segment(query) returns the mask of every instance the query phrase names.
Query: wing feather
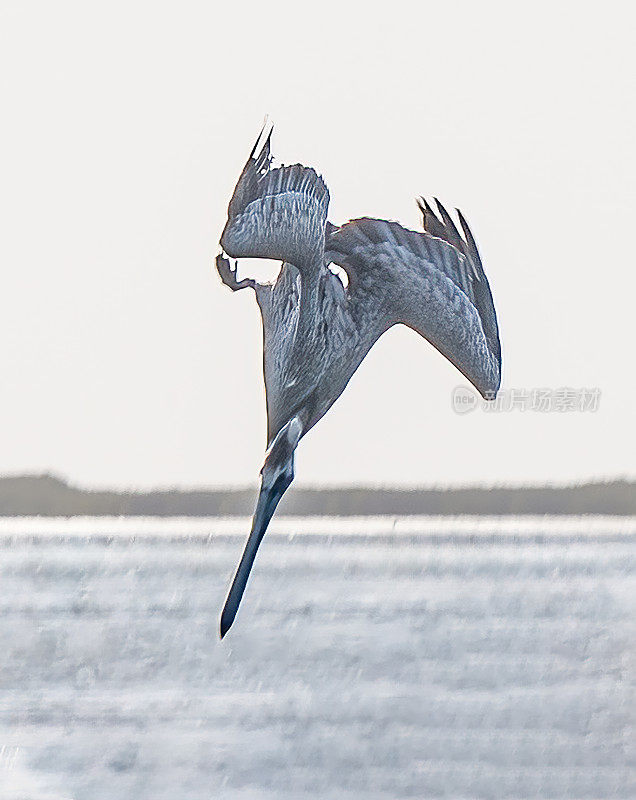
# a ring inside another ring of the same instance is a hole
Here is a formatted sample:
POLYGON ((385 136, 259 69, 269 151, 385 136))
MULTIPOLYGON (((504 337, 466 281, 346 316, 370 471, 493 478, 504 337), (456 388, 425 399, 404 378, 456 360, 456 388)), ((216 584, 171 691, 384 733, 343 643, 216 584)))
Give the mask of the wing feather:
POLYGON ((489 286, 474 241, 463 216, 458 216, 466 239, 461 235, 443 206, 437 203, 440 220, 425 200, 420 205, 424 215, 424 233, 407 230, 397 223, 369 218, 354 220, 329 233, 326 257, 346 270, 350 278, 349 290, 353 302, 373 307, 374 314, 380 308, 385 316, 385 327, 402 322, 423 335, 469 379, 485 397, 494 397, 500 385, 501 355, 497 322, 489 286))
POLYGON ((291 263, 300 269, 322 262, 324 250, 326 219, 329 201, 329 192, 324 182, 314 169, 297 164, 271 168, 272 157, 270 152, 271 132, 264 139, 262 130, 238 181, 228 208, 228 220, 221 238, 221 246, 232 257, 270 258, 291 263))
POLYGON ((501 352, 497 319, 491 292, 473 235, 464 216, 460 210, 456 210, 463 233, 463 238, 450 215, 439 200, 435 200, 441 219, 438 219, 424 198, 420 198, 418 204, 423 215, 423 223, 425 231, 446 241, 462 253, 465 258, 464 264, 471 274, 470 298, 478 309, 489 345, 492 351, 500 362, 501 352))

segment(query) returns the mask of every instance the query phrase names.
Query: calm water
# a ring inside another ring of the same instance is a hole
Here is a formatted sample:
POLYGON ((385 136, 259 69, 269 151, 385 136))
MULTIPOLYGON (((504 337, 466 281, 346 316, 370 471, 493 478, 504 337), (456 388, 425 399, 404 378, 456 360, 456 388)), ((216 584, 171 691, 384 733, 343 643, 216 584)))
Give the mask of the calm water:
POLYGON ((364 518, 341 520, 278 520, 265 540, 237 622, 222 644, 217 637, 219 611, 248 526, 247 520, 154 520, 150 519, 0 520, 0 799, 5 800, 129 800, 340 798, 632 798, 636 796, 634 723, 636 519, 502 518, 498 519, 364 518))

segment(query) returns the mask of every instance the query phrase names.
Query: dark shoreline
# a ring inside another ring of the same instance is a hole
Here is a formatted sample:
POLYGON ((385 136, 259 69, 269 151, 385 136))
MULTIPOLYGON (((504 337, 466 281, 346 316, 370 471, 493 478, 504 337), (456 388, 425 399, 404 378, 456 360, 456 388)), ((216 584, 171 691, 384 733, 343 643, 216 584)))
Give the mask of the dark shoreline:
MULTIPOLYGON (((439 489, 401 489, 358 487, 313 489, 300 487, 291 489, 283 500, 277 513, 281 515, 317 515, 340 516, 389 514, 400 515, 432 514, 439 515, 472 514, 496 515, 511 514, 600 514, 636 515, 636 483, 625 479, 605 482, 590 482, 567 486, 487 487, 470 487, 439 489)), ((251 514, 256 496, 256 488, 179 490, 171 489, 136 492, 87 490, 72 485, 53 475, 0 476, 0 516, 75 516, 80 515, 103 516, 242 516, 251 514)))

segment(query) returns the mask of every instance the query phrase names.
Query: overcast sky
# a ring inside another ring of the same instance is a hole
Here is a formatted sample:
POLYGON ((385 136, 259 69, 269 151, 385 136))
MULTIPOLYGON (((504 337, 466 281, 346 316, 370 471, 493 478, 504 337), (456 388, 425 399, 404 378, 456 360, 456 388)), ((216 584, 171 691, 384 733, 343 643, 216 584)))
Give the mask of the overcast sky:
POLYGON ((314 3, 311 10, 294 2, 220 3, 2 2, 0 13, 0 187, 2 291, 0 295, 2 390, 0 397, 0 473, 54 471, 84 485, 138 486, 255 483, 266 443, 260 319, 252 292, 230 293, 213 271, 213 259, 235 181, 266 113, 275 121, 273 152, 280 161, 311 164, 324 176, 331 192, 330 218, 335 224, 360 215, 382 216, 418 228, 416 194, 434 195, 466 212, 478 241, 501 324, 504 388, 599 387, 602 396, 597 413, 453 413, 451 391, 467 382, 428 343, 406 328, 394 328, 375 346, 334 408, 301 443, 297 459, 298 484, 447 484, 556 481, 635 474, 634 296, 636 281, 633 235, 636 204, 635 18, 628 3, 397 3, 314 3))

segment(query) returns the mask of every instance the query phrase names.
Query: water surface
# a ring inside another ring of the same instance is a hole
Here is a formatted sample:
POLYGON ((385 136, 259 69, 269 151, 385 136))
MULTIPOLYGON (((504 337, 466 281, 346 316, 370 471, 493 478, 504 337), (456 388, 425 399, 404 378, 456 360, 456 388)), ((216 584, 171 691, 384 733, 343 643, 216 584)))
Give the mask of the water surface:
POLYGON ((0 796, 4 800, 109 800, 345 798, 634 798, 634 724, 635 518, 375 518, 276 520, 265 541, 236 623, 222 644, 218 638, 218 615, 249 524, 244 519, 0 519, 0 796))

